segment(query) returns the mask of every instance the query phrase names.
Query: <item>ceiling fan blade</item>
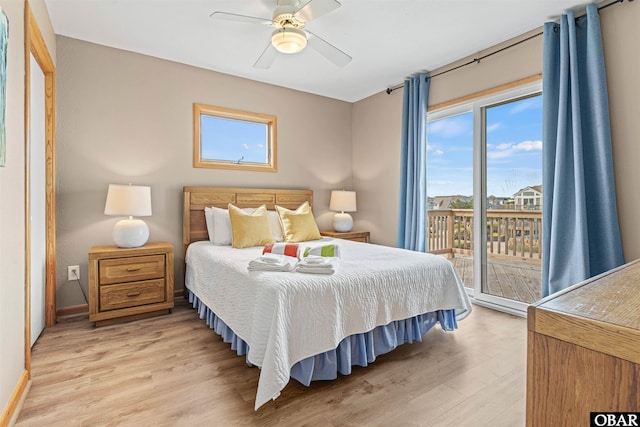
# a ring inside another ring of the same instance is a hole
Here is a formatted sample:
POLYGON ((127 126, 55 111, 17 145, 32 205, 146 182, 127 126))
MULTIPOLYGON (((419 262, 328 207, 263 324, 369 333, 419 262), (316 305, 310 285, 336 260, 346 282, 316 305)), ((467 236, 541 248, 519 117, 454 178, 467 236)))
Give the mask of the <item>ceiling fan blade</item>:
POLYGON ((271 42, 269 42, 265 49, 255 63, 253 68, 267 69, 271 66, 277 56, 278 52, 271 42))
POLYGON ((304 22, 308 22, 334 10, 341 6, 341 3, 336 0, 310 0, 301 6, 294 14, 295 18, 296 18, 304 22))
POLYGON ((352 57, 313 33, 306 31, 308 44, 310 46, 323 56, 338 66, 343 67, 347 65, 352 59, 352 57))
POLYGON ((236 14, 216 11, 211 14, 209 18, 216 19, 227 20, 231 21, 249 23, 259 24, 266 25, 271 25, 273 24, 272 20, 263 18, 236 14))

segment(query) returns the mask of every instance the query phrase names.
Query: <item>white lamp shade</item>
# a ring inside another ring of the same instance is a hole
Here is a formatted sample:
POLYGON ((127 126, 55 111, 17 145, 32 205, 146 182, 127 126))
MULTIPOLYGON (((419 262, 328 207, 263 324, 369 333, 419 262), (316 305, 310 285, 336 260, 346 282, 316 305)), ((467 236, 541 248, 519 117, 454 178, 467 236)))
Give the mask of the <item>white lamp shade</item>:
POLYGON ((105 215, 120 216, 152 216, 150 186, 117 185, 115 184, 110 184, 108 190, 104 213, 105 215))
POLYGON ((356 212, 356 191, 337 191, 333 190, 331 194, 330 205, 330 210, 342 212, 356 212))
POLYGON ((120 247, 126 248, 139 247, 143 245, 147 242, 149 235, 149 230, 147 225, 143 220, 131 218, 134 216, 148 216, 152 215, 150 188, 149 186, 118 185, 110 184, 108 190, 104 213, 105 215, 120 216, 128 216, 129 218, 118 221, 113 228, 113 240, 120 247))

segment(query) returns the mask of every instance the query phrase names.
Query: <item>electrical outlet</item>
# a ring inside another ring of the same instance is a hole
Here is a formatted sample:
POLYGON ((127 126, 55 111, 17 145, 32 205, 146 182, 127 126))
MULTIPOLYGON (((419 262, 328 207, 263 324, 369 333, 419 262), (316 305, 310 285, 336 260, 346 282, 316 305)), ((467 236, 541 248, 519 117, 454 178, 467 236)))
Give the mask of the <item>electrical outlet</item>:
POLYGON ((80 269, 78 265, 74 265, 76 266, 68 266, 68 281, 77 280, 81 279, 80 278, 80 269))

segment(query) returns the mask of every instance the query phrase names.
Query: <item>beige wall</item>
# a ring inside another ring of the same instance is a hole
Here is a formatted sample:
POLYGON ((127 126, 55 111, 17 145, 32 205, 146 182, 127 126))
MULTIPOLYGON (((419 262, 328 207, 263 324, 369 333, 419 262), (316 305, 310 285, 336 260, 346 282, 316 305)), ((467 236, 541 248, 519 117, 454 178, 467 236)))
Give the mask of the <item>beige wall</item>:
MULTIPOLYGON (((6 166, 0 169, 0 365, 0 414, 8 402, 18 383, 19 378, 25 369, 25 183, 25 136, 24 101, 25 97, 24 14, 25 0, 0 0, 0 5, 8 18, 10 28, 7 61, 6 114, 6 166)), ((55 54, 55 39, 43 0, 31 2, 32 9, 49 50, 55 54)))
POLYGON ((328 209, 330 189, 351 188, 351 104, 128 52, 58 36, 57 156, 58 202, 57 262, 58 308, 85 303, 77 285, 66 280, 67 265, 81 265, 82 286, 87 287, 87 253, 93 245, 112 244, 111 231, 117 219, 103 215, 108 183, 131 183, 151 186, 153 216, 145 218, 150 230, 150 241, 166 240, 173 244, 176 252, 176 288, 183 287, 182 224, 182 186, 189 185, 280 187, 314 189, 314 211, 321 228, 330 228, 332 215, 328 209), (198 169, 192 167, 193 102, 274 115, 278 118, 278 173, 198 169))
POLYGON ((541 73, 542 69, 542 36, 531 37, 542 32, 542 28, 529 32, 515 38, 433 71, 432 75, 450 69, 496 51, 507 46, 521 41, 521 43, 475 63, 433 78, 431 83, 429 95, 429 103, 430 107, 484 90, 493 88, 541 73))
POLYGON ((609 94, 613 156, 619 218, 625 259, 631 261, 640 258, 640 223, 637 216, 640 211, 640 194, 637 187, 640 182, 640 120, 638 120, 638 104, 640 97, 640 41, 640 2, 637 1, 611 7, 600 13, 609 94))
POLYGON ((368 230, 371 234, 371 242, 392 246, 396 245, 400 172, 400 145, 403 91, 399 89, 388 95, 384 92, 370 97, 354 104, 352 129, 353 141, 353 184, 357 194, 358 211, 354 213, 354 229, 368 230))
MULTIPOLYGON (((609 88, 615 177, 618 200, 618 207, 625 258, 629 261, 640 257, 640 224, 637 219, 640 203, 637 186, 640 181, 640 145, 638 139, 640 123, 637 119, 637 101, 640 97, 640 83, 637 76, 640 72, 640 2, 625 3, 601 11, 601 20, 609 88)), ((400 141, 402 104, 402 88, 387 96, 384 92, 355 103, 353 109, 353 180, 359 203, 356 221, 371 228, 373 242, 395 246, 398 210, 400 141)), ((472 65, 433 79, 430 87, 429 106, 434 105, 540 73, 542 69, 542 37, 538 37, 472 65)), ((441 68, 447 69, 500 48, 502 44, 441 68)), ((513 41, 526 38, 526 34, 513 41)))

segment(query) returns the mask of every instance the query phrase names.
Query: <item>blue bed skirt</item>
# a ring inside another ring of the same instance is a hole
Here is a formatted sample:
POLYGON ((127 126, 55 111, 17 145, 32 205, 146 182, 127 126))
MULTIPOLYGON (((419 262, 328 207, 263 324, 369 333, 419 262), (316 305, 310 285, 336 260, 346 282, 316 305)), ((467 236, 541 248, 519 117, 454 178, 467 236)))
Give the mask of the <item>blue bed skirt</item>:
MULTIPOLYGON (((306 386, 310 385, 311 381, 337 379, 337 374, 350 375, 353 364, 364 367, 376 360, 377 356, 390 352, 401 344, 422 341, 422 336, 439 322, 443 330, 451 331, 457 328, 457 323, 454 309, 426 313, 407 319, 392 322, 386 325, 379 326, 368 332, 352 335, 345 338, 339 343, 337 348, 299 361, 291 369, 290 376, 306 386)), ((222 337, 223 341, 231 344, 231 349, 236 351, 237 355, 247 355, 249 348, 248 344, 239 337, 195 295, 189 290, 189 301, 198 312, 201 319, 205 319, 207 325, 222 337)))

